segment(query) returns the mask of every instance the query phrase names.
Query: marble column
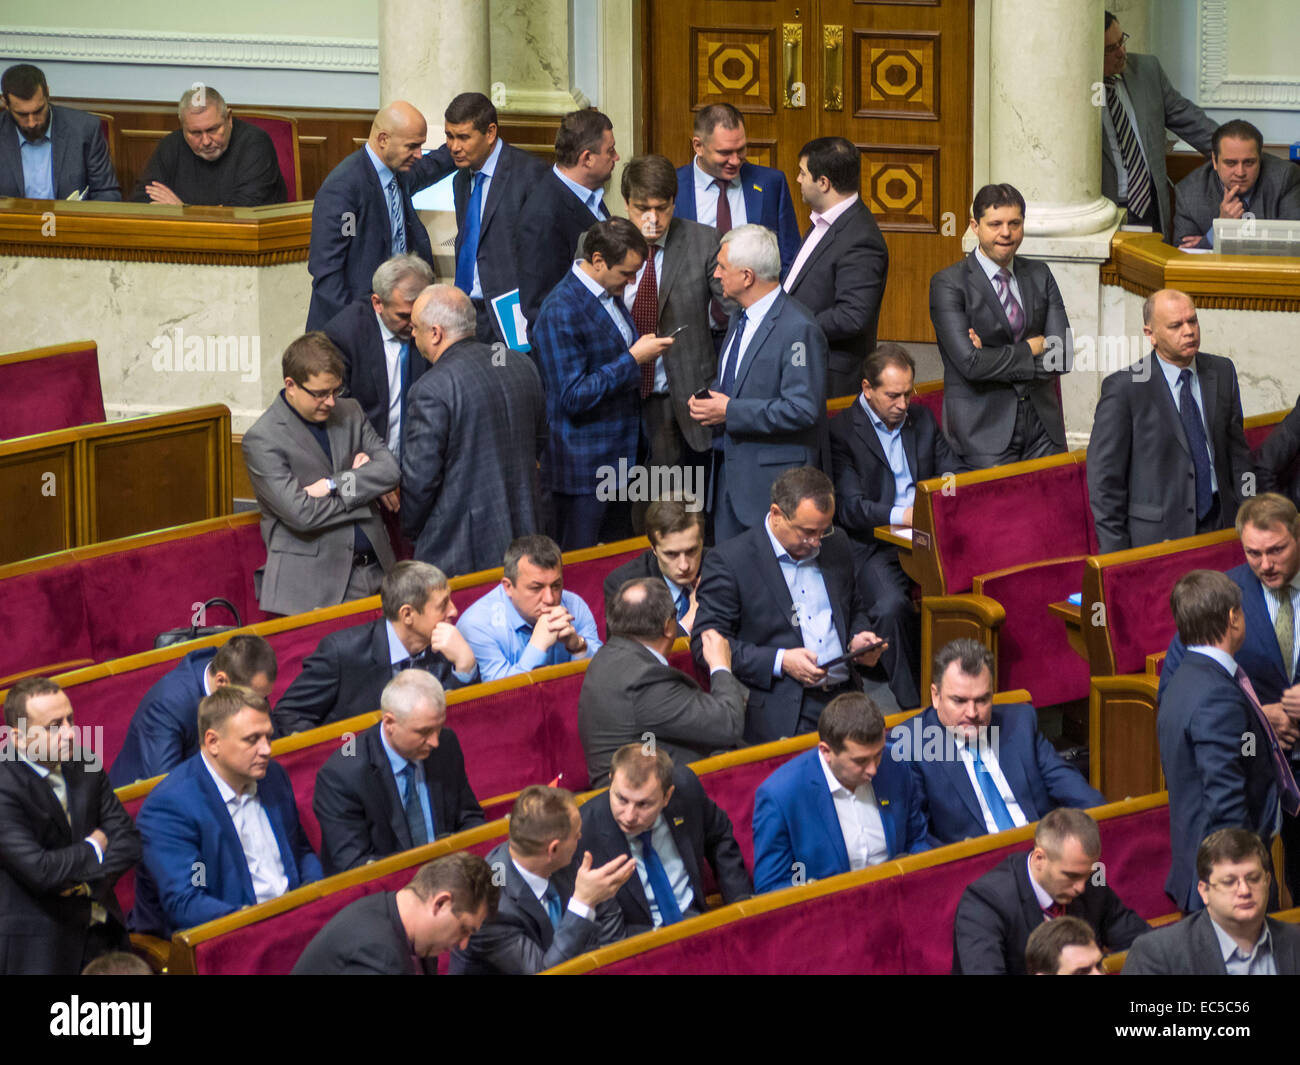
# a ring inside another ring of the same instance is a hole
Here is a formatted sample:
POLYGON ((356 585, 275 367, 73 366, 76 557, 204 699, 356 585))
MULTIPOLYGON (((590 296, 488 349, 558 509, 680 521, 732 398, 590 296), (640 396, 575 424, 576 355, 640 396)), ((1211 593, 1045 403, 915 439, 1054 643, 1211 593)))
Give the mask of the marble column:
POLYGON ((573 90, 570 69, 570 0, 491 0, 491 77, 497 106, 516 112, 562 114, 588 104, 585 97, 578 99, 573 90))
POLYGON ((424 113, 430 129, 428 144, 442 144, 442 115, 449 100, 464 91, 490 92, 489 5, 483 0, 379 0, 379 53, 381 106, 395 99, 406 99, 424 113))

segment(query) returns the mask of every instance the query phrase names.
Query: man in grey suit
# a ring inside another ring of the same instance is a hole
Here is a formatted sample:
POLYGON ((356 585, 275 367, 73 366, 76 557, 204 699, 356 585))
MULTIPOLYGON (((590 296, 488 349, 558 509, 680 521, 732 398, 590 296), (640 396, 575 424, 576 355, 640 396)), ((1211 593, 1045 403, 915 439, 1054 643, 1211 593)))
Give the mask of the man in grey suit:
POLYGON ((497 912, 461 947, 452 952, 451 974, 535 974, 587 951, 625 938, 623 911, 613 897, 636 872, 636 862, 629 853, 622 854, 595 868, 590 851, 585 852, 580 863, 574 859, 581 832, 581 817, 571 792, 534 784, 521 791, 509 819, 509 839, 492 850, 486 859, 501 890, 497 912))
POLYGON ((979 246, 961 261, 935 274, 930 281, 930 314, 944 367, 943 429, 968 469, 981 469, 1064 452, 1065 434, 1057 377, 1071 369, 1073 353, 1066 309, 1051 271, 1047 264, 1015 255, 1024 237, 1025 200, 1009 183, 982 186, 973 199, 970 224, 979 246))
POLYGON ((430 367, 409 390, 403 439, 401 521, 404 533, 415 541, 415 558, 436 565, 450 577, 494 567, 514 538, 532 533, 540 525, 537 465, 548 438, 545 399, 539 374, 529 357, 498 344, 491 347, 476 340, 476 314, 469 296, 454 286, 434 284, 417 297, 412 313, 413 340, 430 367))
POLYGON ((268 559, 257 575, 260 607, 270 613, 294 614, 375 594, 395 559, 376 502, 381 498, 390 511, 397 507, 398 466, 355 400, 341 398, 344 367, 340 352, 322 332, 307 333, 290 344, 281 358, 285 389, 244 436, 241 448, 262 515, 261 528, 268 559))
POLYGON ((1088 446, 1087 481, 1100 552, 1112 552, 1231 527, 1242 499, 1253 481, 1253 469, 1243 430, 1241 402, 1235 368, 1229 359, 1200 352, 1200 331, 1194 304, 1188 296, 1175 290, 1160 290, 1148 297, 1143 307, 1144 331, 1154 348, 1146 357, 1104 379, 1088 446))
POLYGON ((801 304, 787 296, 780 286, 780 253, 776 235, 764 226, 750 224, 733 228, 722 238, 716 271, 726 296, 741 307, 733 316, 723 345, 716 381, 704 399, 691 397, 688 406, 692 419, 714 430, 714 474, 709 490, 716 542, 727 540, 763 523, 768 510, 772 483, 786 470, 807 466, 826 468, 829 462, 825 400, 827 343, 821 328, 801 304))
POLYGON ((726 639, 715 629, 701 633, 702 658, 710 670, 710 691, 706 693, 692 677, 670 666, 666 657, 678 635, 677 617, 671 595, 662 579, 644 578, 626 582, 613 598, 608 614, 609 638, 594 656, 583 681, 578 707, 578 729, 587 762, 590 788, 609 784, 611 755, 625 744, 644 741, 647 732, 677 762, 682 764, 742 745, 747 691, 731 672, 731 649, 726 639))
POLYGON ((1123 975, 1300 975, 1300 928, 1265 916, 1271 881, 1268 850, 1255 834, 1242 828, 1224 828, 1213 833, 1200 844, 1196 860, 1199 894, 1206 907, 1182 920, 1139 936, 1130 949, 1123 968, 1123 975))
POLYGON ((1125 52, 1127 38, 1114 14, 1106 11, 1103 67, 1107 105, 1102 110, 1102 194, 1128 209, 1128 223, 1150 226, 1169 240, 1171 227, 1164 130, 1168 128, 1203 154, 1208 156, 1216 123, 1171 86, 1156 56, 1125 52))
POLYGON ((1236 119, 1223 124, 1214 132, 1212 158, 1181 181, 1177 187, 1173 243, 1180 248, 1213 247, 1213 222, 1216 217, 1300 220, 1300 167, 1289 161, 1263 152, 1263 134, 1246 120, 1236 119))

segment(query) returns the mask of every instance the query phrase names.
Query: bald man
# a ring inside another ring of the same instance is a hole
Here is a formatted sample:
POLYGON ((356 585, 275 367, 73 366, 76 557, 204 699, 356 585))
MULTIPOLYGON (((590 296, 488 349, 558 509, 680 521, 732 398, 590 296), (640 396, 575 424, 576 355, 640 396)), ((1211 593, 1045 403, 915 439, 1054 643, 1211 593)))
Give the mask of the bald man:
POLYGON ((308 269, 312 277, 312 296, 306 327, 308 331, 321 329, 345 306, 369 294, 371 278, 381 263, 395 255, 412 252, 433 266, 433 255, 428 233, 411 204, 411 195, 454 171, 455 163, 445 145, 423 158, 422 151, 428 132, 426 120, 419 110, 405 101, 394 101, 375 115, 367 143, 340 163, 326 178, 314 200, 308 269))

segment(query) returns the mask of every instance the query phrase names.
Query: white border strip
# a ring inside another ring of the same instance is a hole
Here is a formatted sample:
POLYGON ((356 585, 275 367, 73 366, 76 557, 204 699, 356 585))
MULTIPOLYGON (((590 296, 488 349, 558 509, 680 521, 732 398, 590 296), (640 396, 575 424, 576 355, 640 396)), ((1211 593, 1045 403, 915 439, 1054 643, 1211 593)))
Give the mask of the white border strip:
POLYGON ((1204 107, 1217 108, 1264 109, 1286 110, 1300 105, 1300 77, 1260 76, 1230 73, 1228 69, 1228 0, 1200 0, 1197 29, 1199 41, 1199 103, 1204 107))

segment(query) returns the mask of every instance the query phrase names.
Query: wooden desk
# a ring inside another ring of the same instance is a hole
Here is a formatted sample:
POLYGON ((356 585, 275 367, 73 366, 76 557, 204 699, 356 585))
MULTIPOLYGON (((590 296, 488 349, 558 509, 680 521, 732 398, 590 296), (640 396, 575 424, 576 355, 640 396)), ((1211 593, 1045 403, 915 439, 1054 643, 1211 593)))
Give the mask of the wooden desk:
POLYGON ((1067 601, 1049 604, 1048 609, 1050 613, 1064 622, 1067 629, 1067 634, 1070 645, 1084 660, 1088 660, 1088 653, 1082 627, 1081 612, 1081 606, 1067 601))
MULTIPOLYGON (((874 534, 877 539, 897 548, 900 565, 909 578, 921 584, 920 569, 913 555, 915 530, 911 527, 898 525, 882 525, 874 528, 874 534)), ((928 534, 921 533, 920 536, 928 539, 928 534)))

